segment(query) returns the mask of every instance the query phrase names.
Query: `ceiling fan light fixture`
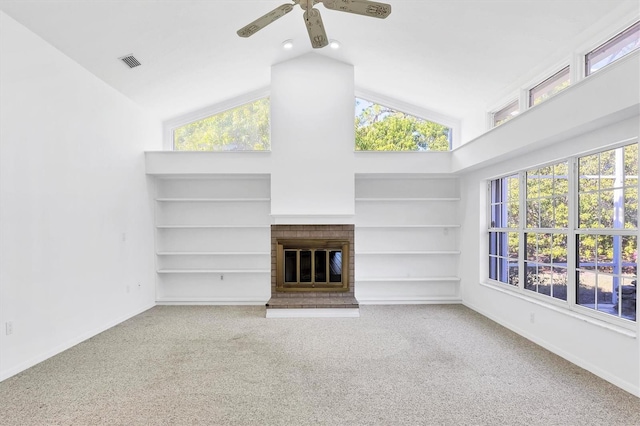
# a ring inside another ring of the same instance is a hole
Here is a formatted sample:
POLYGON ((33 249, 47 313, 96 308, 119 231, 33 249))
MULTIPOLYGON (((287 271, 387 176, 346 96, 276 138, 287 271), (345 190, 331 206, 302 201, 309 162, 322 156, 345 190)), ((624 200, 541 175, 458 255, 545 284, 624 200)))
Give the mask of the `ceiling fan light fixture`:
POLYGON ((329 46, 333 49, 339 49, 341 46, 340 42, 336 40, 330 40, 329 46))
POLYGON ((285 40, 282 44, 283 49, 288 50, 292 49, 293 47, 293 40, 289 39, 290 40, 285 40))

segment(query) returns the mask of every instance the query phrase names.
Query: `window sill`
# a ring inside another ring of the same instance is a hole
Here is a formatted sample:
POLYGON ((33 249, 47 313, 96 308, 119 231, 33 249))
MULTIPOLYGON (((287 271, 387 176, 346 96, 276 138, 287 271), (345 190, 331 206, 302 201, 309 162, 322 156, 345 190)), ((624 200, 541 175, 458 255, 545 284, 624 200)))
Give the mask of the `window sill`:
POLYGON ((488 288, 520 299, 540 306, 553 311, 570 317, 617 333, 636 340, 637 336, 636 330, 599 319, 574 311, 555 303, 548 303, 552 301, 539 300, 540 299, 522 294, 514 289, 506 288, 499 284, 491 282, 480 282, 480 285, 488 288))

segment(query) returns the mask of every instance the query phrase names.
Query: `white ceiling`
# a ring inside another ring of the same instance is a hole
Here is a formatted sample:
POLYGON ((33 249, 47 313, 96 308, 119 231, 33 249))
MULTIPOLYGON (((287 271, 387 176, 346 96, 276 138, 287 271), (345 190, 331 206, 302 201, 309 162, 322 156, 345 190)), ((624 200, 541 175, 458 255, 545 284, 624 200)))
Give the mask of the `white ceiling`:
MULTIPOLYGON (((328 36, 343 43, 341 50, 319 49, 315 52, 355 65, 356 87, 458 119, 479 108, 485 108, 505 94, 507 90, 569 56, 583 41, 602 29, 623 11, 638 14, 640 2, 633 0, 387 0, 392 6, 391 16, 382 20, 329 10, 318 4, 328 36)), ((287 1, 221 0, 128 0, 64 0, 16 1, 0 0, 0 9, 37 34, 91 72, 162 119, 168 119, 269 86, 271 65, 311 51, 300 7, 247 39, 236 36, 236 30, 287 1), (143 65, 131 70, 116 58, 132 53, 143 65), (290 51, 283 51, 281 42, 292 38, 296 46, 290 51)))

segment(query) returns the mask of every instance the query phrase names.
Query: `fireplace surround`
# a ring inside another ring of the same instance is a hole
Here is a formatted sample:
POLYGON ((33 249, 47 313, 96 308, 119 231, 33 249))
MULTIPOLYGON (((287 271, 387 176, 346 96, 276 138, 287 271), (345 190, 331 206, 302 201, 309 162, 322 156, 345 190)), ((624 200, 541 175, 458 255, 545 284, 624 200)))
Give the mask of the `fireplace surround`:
POLYGON ((271 225, 271 298, 267 304, 267 309, 346 308, 358 308, 358 303, 355 297, 354 280, 354 224, 331 224, 329 225, 271 225))

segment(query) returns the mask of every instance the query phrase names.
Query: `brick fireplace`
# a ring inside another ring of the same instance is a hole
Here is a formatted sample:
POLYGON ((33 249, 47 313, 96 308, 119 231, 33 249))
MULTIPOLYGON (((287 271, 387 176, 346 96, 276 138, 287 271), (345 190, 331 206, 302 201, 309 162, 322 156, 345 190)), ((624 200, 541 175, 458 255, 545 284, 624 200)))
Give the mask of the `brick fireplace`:
POLYGON ((271 225, 271 298, 267 304, 267 310, 294 309, 331 309, 358 308, 358 303, 355 297, 354 288, 355 278, 354 225, 336 224, 327 225, 271 225), (308 273, 303 274, 299 269, 306 269, 301 260, 304 256, 307 262, 306 270, 312 270, 309 265, 313 264, 312 278, 308 273), (293 265, 292 271, 287 271, 285 276, 285 264, 293 265), (336 267, 336 261, 343 260, 340 267, 336 267), (287 258, 285 263, 285 253, 287 258))

